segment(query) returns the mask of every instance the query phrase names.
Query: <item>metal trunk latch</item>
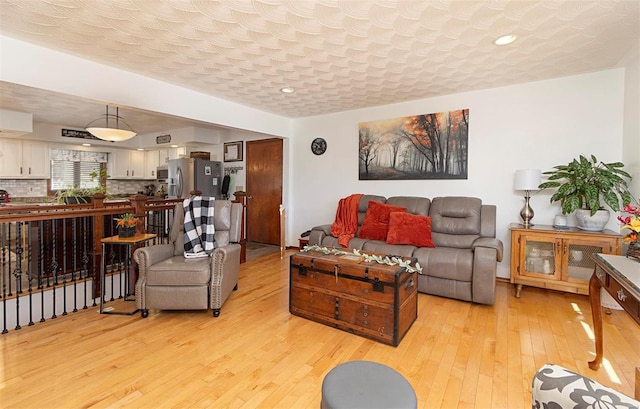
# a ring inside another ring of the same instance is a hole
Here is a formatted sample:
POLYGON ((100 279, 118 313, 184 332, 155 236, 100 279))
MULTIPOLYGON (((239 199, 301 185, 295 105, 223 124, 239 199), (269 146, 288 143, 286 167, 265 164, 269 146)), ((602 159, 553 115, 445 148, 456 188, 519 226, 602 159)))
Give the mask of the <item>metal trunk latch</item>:
POLYGON ((307 276, 307 269, 304 265, 300 264, 298 265, 297 266, 299 275, 303 276, 307 276))

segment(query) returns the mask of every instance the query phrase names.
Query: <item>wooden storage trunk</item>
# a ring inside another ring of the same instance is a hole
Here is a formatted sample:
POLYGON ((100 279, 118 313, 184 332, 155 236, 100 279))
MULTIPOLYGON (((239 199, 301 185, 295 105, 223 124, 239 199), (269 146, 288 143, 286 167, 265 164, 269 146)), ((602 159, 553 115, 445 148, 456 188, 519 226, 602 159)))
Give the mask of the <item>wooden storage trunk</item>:
POLYGON ((319 252, 311 251, 292 255, 290 259, 290 313, 393 346, 398 345, 417 317, 417 276, 398 266, 391 266, 374 262, 361 262, 352 256, 325 255, 319 252))

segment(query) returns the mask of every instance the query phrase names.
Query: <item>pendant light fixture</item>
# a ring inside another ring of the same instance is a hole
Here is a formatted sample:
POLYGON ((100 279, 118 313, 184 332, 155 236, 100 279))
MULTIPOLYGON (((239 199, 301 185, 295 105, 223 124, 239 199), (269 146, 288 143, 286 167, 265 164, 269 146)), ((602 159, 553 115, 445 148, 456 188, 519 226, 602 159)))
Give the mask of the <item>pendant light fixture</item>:
POLYGON ((119 115, 119 108, 116 106, 116 114, 109 114, 109 107, 107 104, 106 109, 106 113, 99 118, 91 122, 85 127, 88 132, 100 139, 112 142, 119 142, 128 140, 137 135, 136 133, 119 115), (105 127, 90 126, 99 121, 104 121, 105 127), (120 129, 120 122, 121 122, 129 129, 120 129), (115 122, 115 127, 110 127, 109 121, 115 122))

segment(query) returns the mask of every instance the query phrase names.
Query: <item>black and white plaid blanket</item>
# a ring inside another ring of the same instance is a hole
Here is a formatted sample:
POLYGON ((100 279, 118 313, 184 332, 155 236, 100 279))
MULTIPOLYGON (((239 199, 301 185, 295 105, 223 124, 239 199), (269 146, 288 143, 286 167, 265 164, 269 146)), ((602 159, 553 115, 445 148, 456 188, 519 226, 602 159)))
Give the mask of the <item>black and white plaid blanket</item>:
POLYGON ((195 196, 184 200, 183 204, 184 210, 184 258, 190 258, 207 257, 212 253, 216 246, 214 224, 214 206, 215 198, 211 197, 195 196))

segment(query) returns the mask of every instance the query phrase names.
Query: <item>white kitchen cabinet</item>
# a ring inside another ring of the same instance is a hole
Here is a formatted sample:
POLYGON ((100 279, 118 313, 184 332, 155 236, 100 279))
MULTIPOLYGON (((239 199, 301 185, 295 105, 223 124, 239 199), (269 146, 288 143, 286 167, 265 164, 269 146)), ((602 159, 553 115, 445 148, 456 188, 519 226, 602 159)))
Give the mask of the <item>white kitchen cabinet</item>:
POLYGON ((48 178, 50 174, 49 147, 46 143, 31 141, 23 141, 23 169, 25 178, 48 178))
POLYGON ((134 150, 115 150, 112 155, 110 174, 112 179, 145 179, 145 152, 134 150))
POLYGON ((133 178, 139 179, 144 178, 145 170, 145 151, 130 151, 130 165, 132 179, 133 178))
POLYGON ((49 155, 48 144, 36 141, 25 141, 14 139, 0 139, 0 178, 7 178, 36 179, 44 179, 48 178, 50 173, 49 155))
POLYGON ((166 149, 161 149, 157 152, 159 152, 159 164, 162 165, 167 165, 169 160, 178 158, 178 149, 180 148, 164 148, 166 149))
POLYGON ((160 162, 159 160, 160 154, 158 150, 150 150, 145 152, 145 179, 150 179, 155 180, 157 176, 156 174, 157 168, 160 162))
POLYGON ((159 150, 159 165, 168 165, 168 160, 181 158, 179 157, 186 155, 186 147, 178 147, 176 148, 167 148, 159 150))
POLYGON ((167 149, 162 149, 158 150, 159 162, 160 165, 167 165, 168 161, 170 158, 169 156, 170 148, 165 148, 167 149))
POLYGON ((109 163, 111 167, 109 173, 112 179, 129 178, 129 164, 130 156, 129 151, 118 151, 120 150, 112 152, 111 157, 109 163))
POLYGON ((0 175, 4 178, 17 178, 21 177, 22 157, 22 141, 10 139, 0 139, 0 175))

